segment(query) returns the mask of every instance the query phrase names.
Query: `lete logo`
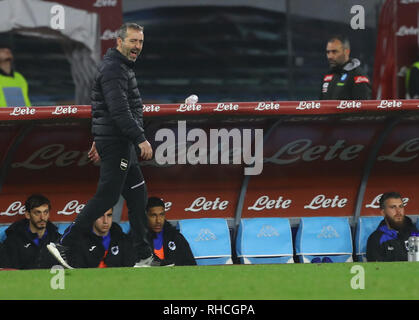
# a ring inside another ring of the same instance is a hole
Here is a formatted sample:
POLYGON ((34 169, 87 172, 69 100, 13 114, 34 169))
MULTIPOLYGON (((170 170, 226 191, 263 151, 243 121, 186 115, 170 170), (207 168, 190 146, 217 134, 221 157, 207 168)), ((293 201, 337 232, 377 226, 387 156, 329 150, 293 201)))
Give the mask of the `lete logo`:
POLYGON ((24 107, 14 107, 12 112, 9 114, 14 116, 27 115, 33 115, 37 112, 36 111, 34 108, 24 107))
MULTIPOLYGON (((56 214, 66 215, 79 214, 85 205, 86 204, 81 204, 76 200, 71 200, 64 206, 63 210, 59 210, 56 214)), ((8 216, 23 215, 25 212, 25 207, 23 203, 19 201, 16 201, 9 205, 9 207, 4 212, 0 212, 0 216, 8 216)))

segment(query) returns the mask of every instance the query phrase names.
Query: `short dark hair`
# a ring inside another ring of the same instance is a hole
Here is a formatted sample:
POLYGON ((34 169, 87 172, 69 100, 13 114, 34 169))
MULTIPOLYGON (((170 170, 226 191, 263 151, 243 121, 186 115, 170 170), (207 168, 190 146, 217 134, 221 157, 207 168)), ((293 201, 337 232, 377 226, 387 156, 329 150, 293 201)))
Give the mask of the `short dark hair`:
POLYGON ((339 34, 335 35, 333 35, 333 36, 329 38, 328 43, 337 40, 341 42, 344 49, 350 49, 350 43, 349 39, 346 36, 339 34))
POLYGON ((51 204, 49 199, 43 195, 41 194, 34 194, 30 196, 29 196, 25 202, 25 209, 28 213, 29 212, 33 209, 43 205, 47 204, 49 209, 51 209, 51 204))
POLYGON ((163 200, 161 198, 155 197, 149 197, 147 203, 146 210, 147 212, 150 208, 157 207, 161 207, 165 208, 165 204, 163 200))
POLYGON ((391 198, 392 199, 402 199, 402 197, 400 193, 396 192, 386 192, 385 194, 384 192, 380 198, 379 203, 380 209, 384 209, 385 207, 385 201, 391 198))
POLYGON ((134 29, 139 31, 143 31, 144 29, 144 27, 139 25, 136 23, 128 22, 130 23, 124 23, 119 29, 117 33, 117 38, 122 38, 120 39, 124 40, 127 34, 127 29, 134 29))

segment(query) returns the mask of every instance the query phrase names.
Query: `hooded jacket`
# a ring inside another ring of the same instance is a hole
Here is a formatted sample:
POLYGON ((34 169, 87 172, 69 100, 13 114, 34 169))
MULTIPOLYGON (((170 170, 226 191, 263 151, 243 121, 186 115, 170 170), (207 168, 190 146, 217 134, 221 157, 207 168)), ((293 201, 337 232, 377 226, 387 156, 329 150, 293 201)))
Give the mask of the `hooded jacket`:
POLYGON ((43 237, 39 239, 37 234, 30 231, 28 219, 22 219, 10 225, 6 232, 7 237, 4 244, 7 263, 7 267, 19 269, 28 269, 49 268, 56 264, 57 264, 54 258, 49 254, 45 246, 51 242, 57 242, 61 235, 58 233, 57 228, 54 224, 48 221, 46 227, 46 231, 43 237))
POLYGON ((136 146, 140 143, 145 141, 143 125, 143 106, 134 71, 134 62, 130 60, 123 55, 115 48, 110 48, 106 53, 103 60, 99 66, 92 89, 91 97, 92 111, 92 132, 94 140, 127 139, 133 142, 136 146))
MULTIPOLYGON (((163 242, 164 260, 162 260, 162 265, 170 264, 174 263, 176 266, 187 265, 197 265, 195 260, 189 244, 182 234, 173 226, 167 221, 165 221, 162 232, 163 232, 163 242)), ((149 234, 149 241, 152 246, 154 252, 154 240, 157 234, 151 231, 149 234)))
POLYGON ((103 237, 96 235, 93 231, 84 233, 80 236, 80 243, 70 248, 69 261, 71 266, 75 268, 98 268, 103 258, 103 261, 107 267, 132 267, 135 263, 134 251, 131 238, 123 232, 120 226, 116 223, 113 223, 109 231, 110 237, 110 242, 108 247, 108 251, 105 258, 105 249, 103 243, 103 237))
POLYGON ((361 63, 358 59, 351 59, 342 66, 337 66, 329 70, 327 74, 323 75, 322 89, 320 95, 320 100, 367 100, 371 99, 371 85, 367 76, 362 71, 360 67, 361 63))
POLYGON ((405 226, 399 231, 393 229, 389 229, 384 219, 370 236, 367 242, 367 261, 408 261, 406 243, 411 234, 419 231, 416 228, 409 217, 405 216, 405 226))

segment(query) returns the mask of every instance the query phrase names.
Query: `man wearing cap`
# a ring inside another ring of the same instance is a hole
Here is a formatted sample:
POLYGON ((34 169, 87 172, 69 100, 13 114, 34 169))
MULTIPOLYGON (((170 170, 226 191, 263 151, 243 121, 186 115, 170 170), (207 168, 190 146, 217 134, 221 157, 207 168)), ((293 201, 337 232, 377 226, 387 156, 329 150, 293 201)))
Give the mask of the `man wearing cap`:
POLYGON ((26 80, 21 73, 14 70, 13 63, 14 59, 10 44, 4 43, 0 43, 0 107, 25 106, 30 106, 31 104, 28 95, 28 85, 26 80))

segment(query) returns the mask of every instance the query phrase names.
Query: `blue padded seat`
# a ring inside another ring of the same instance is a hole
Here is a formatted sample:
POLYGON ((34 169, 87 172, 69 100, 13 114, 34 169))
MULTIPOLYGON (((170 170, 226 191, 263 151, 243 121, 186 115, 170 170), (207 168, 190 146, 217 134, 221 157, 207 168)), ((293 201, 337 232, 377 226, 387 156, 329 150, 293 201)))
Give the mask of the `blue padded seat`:
POLYGON ((292 235, 289 220, 285 218, 256 218, 242 219, 239 226, 236 242, 236 250, 237 256, 242 264, 263 264, 286 263, 293 263, 293 252, 292 235))
POLYGON ((383 219, 383 216, 366 216, 364 217, 360 217, 356 228, 355 239, 355 248, 356 252, 357 260, 361 262, 366 262, 366 250, 367 242, 369 237, 377 228, 383 219))
POLYGON ((5 232, 6 230, 10 225, 11 224, 6 224, 8 225, 1 225, 0 228, 0 243, 4 242, 7 236, 5 232))
POLYGON ((62 236, 64 232, 72 223, 71 222, 63 223, 58 222, 54 224, 57 226, 58 230, 58 231, 62 236))
POLYGON ((226 219, 221 218, 203 218, 199 219, 194 219, 178 220, 178 229, 186 239, 190 246, 195 259, 198 265, 211 265, 232 264, 230 234, 226 219))
POLYGON ((301 218, 296 237, 296 253, 301 263, 338 262, 353 262, 352 255, 353 251, 351 231, 348 219, 343 217, 311 217, 309 218, 301 218))
POLYGON ((126 222, 120 222, 119 225, 122 229, 122 231, 126 234, 128 234, 130 230, 130 225, 129 221, 124 221, 126 222))

